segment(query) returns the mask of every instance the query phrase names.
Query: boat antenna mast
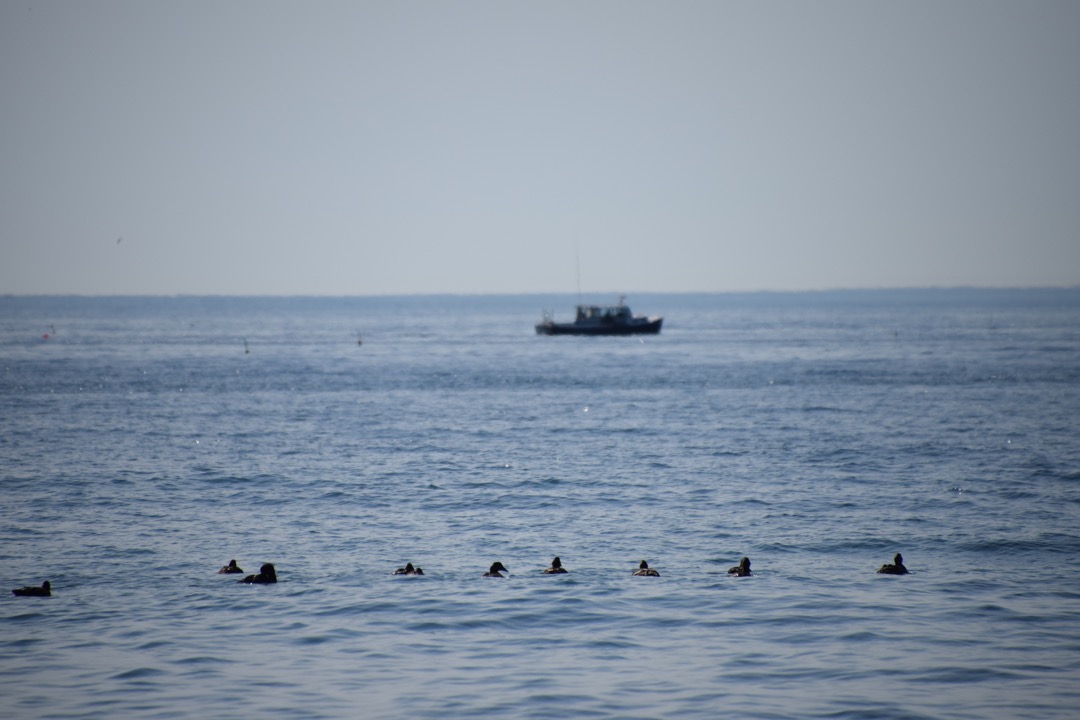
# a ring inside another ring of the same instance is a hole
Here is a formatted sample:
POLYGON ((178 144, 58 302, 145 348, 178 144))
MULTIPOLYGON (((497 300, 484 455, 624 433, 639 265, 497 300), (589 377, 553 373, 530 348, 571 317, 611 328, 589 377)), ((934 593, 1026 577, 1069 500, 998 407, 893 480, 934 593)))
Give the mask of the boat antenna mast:
POLYGON ((582 304, 580 276, 580 260, 576 241, 575 244, 575 252, 576 274, 578 306, 582 304))

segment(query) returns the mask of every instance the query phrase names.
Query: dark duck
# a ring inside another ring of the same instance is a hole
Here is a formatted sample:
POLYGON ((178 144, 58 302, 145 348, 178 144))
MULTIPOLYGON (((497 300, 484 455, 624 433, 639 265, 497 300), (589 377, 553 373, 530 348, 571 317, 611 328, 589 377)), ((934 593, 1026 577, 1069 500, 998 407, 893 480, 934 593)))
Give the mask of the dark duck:
POLYGON ((238 566, 236 559, 231 559, 228 564, 219 569, 218 574, 242 574, 243 570, 238 566))
POLYGON ((268 584, 277 582, 276 571, 274 565, 270 563, 266 563, 262 565, 258 574, 249 575, 237 582, 248 584, 268 584))
POLYGON ((495 562, 490 567, 487 573, 484 574, 483 577, 497 577, 501 578, 506 577, 500 573, 503 572, 509 572, 502 564, 501 562, 495 562))
POLYGON ((557 555, 552 561, 551 566, 543 570, 543 574, 560 574, 569 572, 564 568, 562 567, 561 560, 557 555))
POLYGON ((11 590, 15 596, 42 597, 47 597, 51 596, 51 585, 47 579, 40 587, 30 586, 11 590))
POLYGON ((738 577, 746 577, 751 576, 751 563, 748 557, 743 556, 738 565, 732 567, 728 570, 728 574, 738 577))
POLYGON ((395 575, 425 575, 421 567, 414 567, 411 563, 407 563, 405 567, 396 569, 392 574, 395 575))
POLYGON ((903 556, 898 552, 894 557, 892 564, 883 564, 877 573, 881 574, 898 575, 908 574, 909 572, 903 563, 903 556))
POLYGON ((639 569, 632 574, 635 576, 660 576, 659 572, 649 567, 647 562, 643 558, 639 565, 639 569))

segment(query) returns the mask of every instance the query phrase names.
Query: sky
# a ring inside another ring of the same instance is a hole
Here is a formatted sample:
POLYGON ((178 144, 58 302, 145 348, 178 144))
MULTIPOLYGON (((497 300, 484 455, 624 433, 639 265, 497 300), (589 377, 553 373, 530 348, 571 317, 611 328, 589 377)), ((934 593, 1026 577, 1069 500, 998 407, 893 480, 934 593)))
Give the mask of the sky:
POLYGON ((0 294, 329 295, 785 291, 843 288, 1077 286, 1080 278, 1080 5, 1073 0, 834 1, 436 1, 186 2, 0 0, 0 294))

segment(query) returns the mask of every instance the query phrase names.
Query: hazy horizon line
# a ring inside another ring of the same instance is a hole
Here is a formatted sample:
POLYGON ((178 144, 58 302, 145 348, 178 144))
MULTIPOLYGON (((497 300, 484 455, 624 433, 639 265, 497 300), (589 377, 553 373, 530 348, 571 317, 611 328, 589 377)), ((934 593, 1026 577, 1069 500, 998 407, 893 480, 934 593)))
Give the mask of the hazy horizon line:
POLYGON ((1069 285, 926 285, 839 287, 792 289, 719 290, 639 291, 613 291, 607 290, 580 292, 572 291, 490 292, 418 292, 341 294, 337 293, 225 293, 221 292, 199 293, 84 293, 70 292, 32 293, 0 293, 0 297, 11 298, 79 297, 88 298, 198 298, 211 297, 246 298, 391 298, 414 297, 504 297, 549 296, 611 296, 628 298, 638 296, 742 295, 767 294, 781 295, 870 292, 961 291, 1080 291, 1080 284, 1069 285))

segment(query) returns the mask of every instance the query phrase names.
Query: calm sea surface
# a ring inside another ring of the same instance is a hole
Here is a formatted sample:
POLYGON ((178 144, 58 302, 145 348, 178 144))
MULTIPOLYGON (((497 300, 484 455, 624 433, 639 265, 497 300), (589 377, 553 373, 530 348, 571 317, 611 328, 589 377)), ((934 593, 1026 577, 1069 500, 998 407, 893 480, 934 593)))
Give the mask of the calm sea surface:
POLYGON ((1074 718, 1080 704, 1080 290, 1054 291, 883 291, 796 294, 642 295, 628 299, 636 312, 666 316, 662 335, 642 338, 541 338, 532 331, 544 308, 570 320, 572 296, 345 298, 0 298, 0 625, 0 716, 7 718, 1074 718), (249 587, 215 571, 233 557, 247 573, 273 561, 281 582, 249 587), (7 590, 50 579, 52 598, 15 598, 7 590), (893 578, 874 571, 901 551, 912 574, 893 578), (745 554, 753 560, 753 578, 725 574, 745 554), (508 580, 480 577, 494 560, 508 566, 508 580), (406 561, 424 567, 425 577, 391 576, 406 561), (556 577, 540 573, 557 554, 570 572, 556 577), (661 573, 660 578, 631 577, 642 558, 661 573))

